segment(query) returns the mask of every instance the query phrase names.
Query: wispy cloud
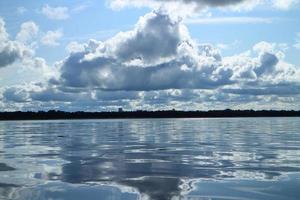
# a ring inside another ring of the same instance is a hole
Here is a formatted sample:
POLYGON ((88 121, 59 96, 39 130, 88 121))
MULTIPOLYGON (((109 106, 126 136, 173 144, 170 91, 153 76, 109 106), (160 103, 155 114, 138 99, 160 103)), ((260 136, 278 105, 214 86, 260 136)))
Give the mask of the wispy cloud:
POLYGON ((85 2, 81 4, 74 6, 71 10, 71 12, 75 13, 79 13, 87 9, 92 6, 92 2, 90 1, 86 1, 88 2, 85 2))
POLYGON ((295 44, 293 45, 296 49, 300 49, 300 31, 298 34, 297 32, 297 37, 295 41, 295 44))
POLYGON ((223 9, 225 8, 232 11, 247 11, 252 10, 260 6, 266 6, 280 10, 287 10, 292 9, 295 5, 299 4, 299 0, 109 0, 110 6, 114 9, 120 9, 127 6, 142 7, 146 7, 157 8, 163 5, 168 9, 176 4, 180 4, 181 8, 184 9, 194 7, 194 11, 198 11, 202 9, 205 9, 209 7, 215 7, 223 9))
POLYGON ((232 49, 236 48, 241 45, 241 41, 237 40, 236 40, 231 43, 220 43, 216 44, 216 48, 217 47, 221 50, 225 50, 232 49))
POLYGON ((273 22, 274 20, 274 18, 270 18, 252 17, 215 17, 211 18, 191 18, 184 21, 188 24, 269 24, 273 22))
POLYGON ((283 10, 287 10, 291 8, 300 2, 298 1, 300 0, 273 0, 273 6, 276 8, 283 10))
MULTIPOLYGON (((110 37, 111 37, 116 34, 122 30, 121 26, 120 29, 114 29, 100 30, 96 31, 93 33, 83 34, 79 36, 65 37, 64 36, 63 40, 68 42, 77 41, 84 42, 90 39, 95 39, 99 40, 106 39, 110 37)), ((127 29, 127 26, 126 27, 127 29)))
POLYGON ((30 21, 26 22, 21 25, 21 29, 19 33, 17 34, 16 39, 21 42, 25 43, 31 40, 38 34, 39 30, 39 28, 37 24, 36 25, 33 21, 30 21))
POLYGON ((41 12, 50 19, 57 20, 64 20, 69 18, 69 8, 67 7, 52 7, 46 4, 46 5, 43 6, 41 12))
POLYGON ((17 13, 21 15, 27 12, 28 11, 27 8, 26 8, 22 6, 21 6, 17 8, 17 13))
POLYGON ((43 45, 50 46, 58 46, 59 44, 58 40, 62 38, 63 34, 64 33, 60 30, 55 30, 57 31, 49 31, 42 37, 41 42, 43 45))

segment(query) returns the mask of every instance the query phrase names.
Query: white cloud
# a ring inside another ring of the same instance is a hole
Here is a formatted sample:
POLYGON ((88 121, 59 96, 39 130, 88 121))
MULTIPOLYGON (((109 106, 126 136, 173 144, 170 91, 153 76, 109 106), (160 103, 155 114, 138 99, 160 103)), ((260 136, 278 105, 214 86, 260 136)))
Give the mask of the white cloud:
POLYGON ((241 42, 242 41, 236 40, 230 43, 219 43, 215 45, 215 46, 221 50, 223 50, 236 49, 240 46, 241 42))
MULTIPOLYGON (((182 22, 171 19, 168 15, 157 12, 153 12, 141 18, 133 31, 123 32, 118 34, 114 37, 103 42, 92 40, 87 44, 83 45, 85 48, 83 52, 81 48, 79 53, 73 53, 62 62, 61 69, 61 74, 59 79, 53 82, 60 87, 72 89, 76 88, 80 90, 88 87, 97 90, 116 91, 143 91, 177 89, 205 89, 214 90, 220 88, 237 88, 250 87, 249 85, 253 84, 255 90, 263 88, 262 92, 268 94, 271 92, 280 94, 284 89, 275 89, 283 84, 287 87, 298 84, 299 72, 294 66, 287 66, 283 60, 285 50, 280 49, 287 45, 262 42, 254 45, 253 50, 249 53, 231 57, 222 57, 217 49, 210 45, 200 45, 191 39, 186 26, 182 22)), ((232 90, 225 90, 223 91, 229 92, 232 90)))
POLYGON ((91 41, 87 46, 84 52, 71 55, 63 62, 61 78, 59 81, 67 87, 92 87, 107 90, 156 90, 174 88, 213 88, 220 85, 233 83, 230 79, 232 72, 230 69, 220 67, 218 63, 220 56, 216 50, 209 45, 201 46, 199 54, 196 49, 195 42, 191 40, 185 26, 180 21, 174 21, 167 15, 153 12, 141 18, 133 31, 120 33, 104 43, 95 41, 91 41))
POLYGON ((286 50, 289 48, 288 44, 284 43, 271 43, 264 41, 262 41, 253 46, 253 51, 254 51, 260 55, 267 52, 275 55, 280 59, 284 59, 286 50))
POLYGON ((5 67, 12 64, 17 61, 19 61, 27 57, 31 57, 32 55, 32 50, 27 47, 15 41, 7 41, 3 43, 1 43, 0 48, 0 68, 3 67, 5 67))
POLYGON ((19 33, 17 34, 16 39, 21 42, 25 43, 31 41, 37 34, 39 30, 39 28, 33 21, 30 21, 26 22, 21 25, 21 29, 19 33))
POLYGON ((21 89, 23 88, 15 87, 9 87, 4 91, 2 95, 3 95, 5 101, 11 101, 19 103, 23 103, 27 101, 28 101, 29 95, 28 91, 24 90, 21 89))
POLYGON ((297 35, 295 43, 293 46, 297 49, 300 49, 300 32, 298 33, 297 34, 297 35))
POLYGON ((41 10, 42 14, 43 14, 49 18, 49 19, 58 20, 64 20, 69 18, 69 8, 67 7, 52 7, 46 4, 46 5, 43 6, 41 10))
POLYGON ((87 9, 92 6, 92 2, 91 1, 87 1, 83 3, 75 6, 71 9, 71 12, 78 13, 83 11, 87 9))
POLYGON ((5 67, 12 64, 17 61, 25 59, 27 57, 31 57, 33 53, 31 49, 18 41, 9 40, 9 36, 7 32, 6 31, 4 19, 0 18, 0 68, 5 67))
POLYGON ((289 9, 298 3, 299 3, 298 0, 273 0, 273 6, 276 8, 283 10, 287 10, 289 9))
MULTIPOLYGON (((253 9, 259 6, 271 6, 277 9, 286 10, 290 9, 294 5, 298 3, 298 0, 219 0, 215 1, 211 0, 110 0, 110 6, 114 9, 120 9, 128 6, 143 7, 150 7, 156 9, 162 7, 166 8, 166 9, 170 8, 172 11, 172 7, 176 6, 177 8, 180 7, 184 10, 186 9, 191 10, 192 7, 195 12, 209 7, 216 7, 224 10, 225 8, 231 10, 236 11, 240 11, 244 10, 248 11, 253 9)), ((182 10, 179 11, 182 12, 182 10)))
POLYGON ((21 15, 27 12, 28 11, 27 8, 26 8, 22 6, 21 6, 17 8, 17 13, 21 15))
POLYGON ((253 50, 259 53, 264 52, 270 52, 270 53, 274 52, 276 45, 276 43, 270 43, 263 41, 261 42, 260 42, 254 45, 253 50))
POLYGON ((220 43, 216 45, 216 47, 222 50, 228 49, 229 47, 229 45, 222 43, 220 43))
POLYGON ((62 38, 63 34, 64 33, 60 30, 57 30, 53 31, 49 31, 41 38, 41 42, 43 45, 50 46, 56 46, 60 45, 58 41, 58 40, 62 38))
POLYGON ((75 94, 65 93, 58 90, 54 88, 46 87, 42 87, 37 91, 30 91, 30 97, 33 101, 48 102, 70 102, 74 101, 77 97, 75 94))
POLYGON ((26 22, 21 25, 21 31, 17 35, 16 40, 11 40, 5 29, 5 25, 4 21, 0 17, 0 66, 1 74, 4 74, 6 76, 1 76, 1 83, 7 86, 12 84, 16 84, 23 83, 29 75, 31 80, 41 81, 45 81, 49 78, 55 75, 55 68, 51 68, 47 65, 45 59, 41 58, 35 56, 35 52, 31 45, 27 44, 27 43, 31 38, 30 32, 33 36, 38 30, 38 27, 32 22, 26 22))
POLYGON ((67 46, 66 49, 66 51, 69 53, 74 53, 81 52, 85 51, 85 45, 83 45, 75 41, 70 42, 67 46))
POLYGON ((8 39, 8 33, 6 31, 5 24, 4 20, 0 17, 0 42, 2 42, 8 39))
POLYGON ((203 8, 207 6, 217 7, 221 7, 225 6, 238 4, 243 2, 246 0, 220 0, 216 1, 206 0, 111 0, 111 7, 117 9, 123 8, 123 7, 132 5, 133 6, 142 7, 147 6, 152 7, 156 7, 156 8, 162 5, 163 4, 170 6, 170 5, 175 3, 179 3, 183 5, 185 4, 190 6, 194 6, 199 8, 203 8))
POLYGON ((213 17, 211 18, 191 18, 184 21, 188 24, 268 24, 273 22, 275 20, 270 18, 251 17, 213 17))
MULTIPOLYGON (((288 46, 284 44, 260 42, 247 52, 228 57, 222 57, 219 49, 209 44, 200 44, 191 38, 188 29, 180 18, 171 17, 163 11, 157 10, 143 16, 131 31, 122 32, 104 41, 91 40, 84 45, 74 41, 65 48, 71 54, 50 69, 44 59, 34 57, 34 52, 22 42, 9 40, 4 21, 0 19, 0 52, 1 61, 7 61, 0 66, 7 66, 19 60, 27 66, 26 70, 38 72, 45 82, 0 88, 1 109, 49 109, 80 110, 106 110, 115 109, 120 106, 126 109, 207 109, 232 107, 237 108, 274 108, 299 108, 300 92, 300 69, 284 61, 284 54, 288 46), (29 50, 26 56, 18 51, 23 48, 29 50)), ((48 31, 40 41, 47 45, 59 45, 58 41, 62 34, 57 31, 48 31)), ((218 45, 226 49, 228 45, 218 45)))

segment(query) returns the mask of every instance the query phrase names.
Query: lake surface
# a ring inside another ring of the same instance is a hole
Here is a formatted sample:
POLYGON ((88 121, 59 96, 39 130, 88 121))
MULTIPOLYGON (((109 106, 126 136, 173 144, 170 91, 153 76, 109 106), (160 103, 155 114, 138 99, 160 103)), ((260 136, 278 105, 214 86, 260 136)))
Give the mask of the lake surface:
POLYGON ((111 200, 126 199, 147 199, 162 200, 166 199, 215 200, 300 200, 300 118, 228 118, 226 119, 156 119, 104 120, 48 121, 12 121, 0 122, 0 199, 7 200, 92 200, 107 199, 111 200))

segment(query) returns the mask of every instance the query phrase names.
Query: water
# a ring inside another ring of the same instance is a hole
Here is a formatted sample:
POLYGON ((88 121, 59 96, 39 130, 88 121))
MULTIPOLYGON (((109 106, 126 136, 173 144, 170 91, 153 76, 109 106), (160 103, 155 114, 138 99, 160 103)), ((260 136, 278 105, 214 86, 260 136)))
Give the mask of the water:
POLYGON ((143 119, 121 120, 88 120, 66 121, 16 121, 0 122, 0 199, 27 200, 58 200, 62 199, 71 200, 126 199, 186 199, 209 200, 300 200, 300 118, 237 118, 235 119, 143 119))

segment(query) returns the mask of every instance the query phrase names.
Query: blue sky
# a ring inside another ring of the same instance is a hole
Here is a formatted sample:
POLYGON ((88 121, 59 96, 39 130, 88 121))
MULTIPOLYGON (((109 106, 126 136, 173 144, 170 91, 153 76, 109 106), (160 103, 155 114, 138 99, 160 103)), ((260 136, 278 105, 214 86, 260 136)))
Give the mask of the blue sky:
POLYGON ((0 38, 4 38, 0 47, 0 108, 7 110, 61 109, 66 110, 113 110, 120 106, 129 109, 168 109, 174 107, 180 109, 220 109, 224 108, 259 109, 299 109, 300 39, 300 3, 296 0, 219 0, 214 2, 205 0, 140 0, 75 1, 41 0, 30 1, 12 0, 10 1, 0 1, 0 15, 2 27, 0 38), (189 48, 183 43, 190 44, 189 48))

